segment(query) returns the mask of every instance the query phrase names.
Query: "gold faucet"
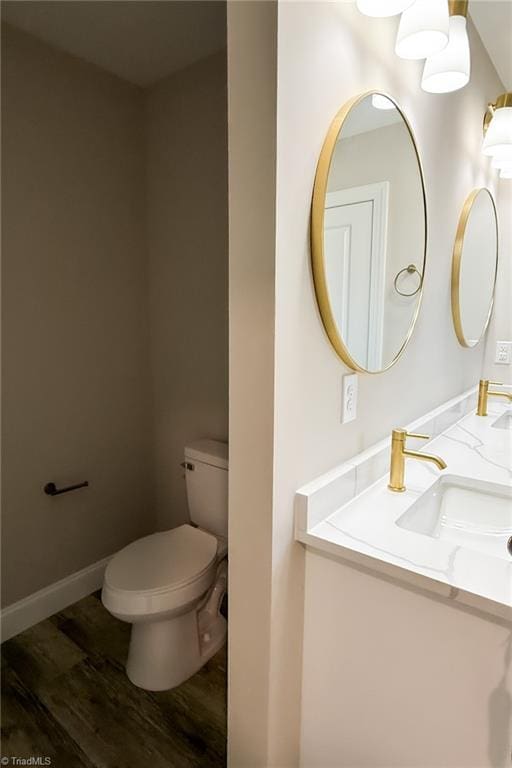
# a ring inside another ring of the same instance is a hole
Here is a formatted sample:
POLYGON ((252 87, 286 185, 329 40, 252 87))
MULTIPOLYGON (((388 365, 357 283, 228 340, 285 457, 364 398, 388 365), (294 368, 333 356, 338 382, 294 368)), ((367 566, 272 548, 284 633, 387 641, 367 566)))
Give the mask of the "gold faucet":
POLYGON ((487 412, 488 398, 489 396, 506 398, 512 402, 512 393, 505 392, 489 391, 489 385, 500 386, 504 386, 499 382, 492 382, 488 380, 481 379, 479 383, 479 389, 477 413, 478 416, 488 416, 487 412))
POLYGON ((392 433, 390 475, 389 489, 395 492, 402 492, 406 490, 404 483, 405 465, 405 459, 406 457, 434 463, 441 470, 445 469, 447 465, 440 457, 433 455, 407 449, 405 446, 406 438, 430 439, 428 435, 409 433, 404 429, 394 429, 392 433))

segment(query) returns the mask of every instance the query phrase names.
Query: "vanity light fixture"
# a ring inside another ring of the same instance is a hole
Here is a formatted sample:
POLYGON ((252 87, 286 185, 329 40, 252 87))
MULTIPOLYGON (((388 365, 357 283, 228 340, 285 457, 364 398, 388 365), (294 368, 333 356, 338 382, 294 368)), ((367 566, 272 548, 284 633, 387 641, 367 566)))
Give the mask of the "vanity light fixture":
POLYGON ((507 169, 512 168, 512 159, 502 159, 498 157, 494 157, 492 160, 492 168, 498 170, 507 169))
POLYGON ((499 169, 500 175, 500 179, 512 179, 512 160, 508 162, 503 162, 503 164, 499 166, 498 171, 499 169))
POLYGON ((371 102, 373 107, 380 110, 391 110, 396 109, 395 103, 390 99, 386 96, 379 93, 373 93, 372 95, 371 102))
POLYGON ((497 158, 493 158, 492 163, 492 168, 500 172, 500 178, 507 179, 512 179, 512 160, 501 160, 497 158))
POLYGON ((407 8, 412 5, 415 0, 356 0, 356 4, 359 11, 365 15, 373 17, 388 17, 400 14, 402 12, 407 8))
POLYGON ((483 126, 484 138, 482 150, 484 155, 492 157, 494 167, 500 168, 500 178, 510 178, 510 167, 507 163, 512 163, 512 92, 502 93, 497 99, 495 103, 490 103, 484 116, 484 122, 483 126))
POLYGON ((441 51, 430 56, 426 60, 421 85, 424 91, 432 93, 447 93, 462 89, 470 80, 470 51, 467 27, 468 0, 449 0, 449 41, 447 46, 441 51))
POLYGON ((448 45, 449 37, 449 13, 447 0, 416 0, 413 4, 403 12, 400 20, 395 49, 398 56, 405 59, 419 59, 426 58, 441 51, 448 45))

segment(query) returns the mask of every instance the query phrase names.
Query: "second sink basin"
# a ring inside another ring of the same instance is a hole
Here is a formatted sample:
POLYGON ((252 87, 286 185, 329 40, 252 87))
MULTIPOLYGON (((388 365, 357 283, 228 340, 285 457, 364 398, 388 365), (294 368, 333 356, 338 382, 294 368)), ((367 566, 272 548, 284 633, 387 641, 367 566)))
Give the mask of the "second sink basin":
POLYGON ((491 427, 501 429, 512 429, 512 410, 507 410, 497 419, 491 424, 491 427))
POLYGON ((497 484, 465 478, 453 475, 444 475, 405 512, 396 522, 398 526, 420 534, 448 541, 455 545, 479 551, 492 556, 505 559, 511 558, 507 548, 507 542, 512 533, 512 488, 497 484))

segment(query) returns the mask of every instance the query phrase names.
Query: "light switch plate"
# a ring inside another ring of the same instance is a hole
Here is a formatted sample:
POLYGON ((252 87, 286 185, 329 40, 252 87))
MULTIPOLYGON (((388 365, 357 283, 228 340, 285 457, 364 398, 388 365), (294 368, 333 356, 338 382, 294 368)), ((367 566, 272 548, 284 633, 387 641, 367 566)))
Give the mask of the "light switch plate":
POLYGON ((512 341, 497 341, 496 344, 495 363, 507 365, 512 363, 512 341))
POLYGON ((357 413, 358 378, 356 373, 352 374, 346 375, 343 378, 342 391, 342 416, 341 420, 343 424, 348 423, 356 419, 357 413))

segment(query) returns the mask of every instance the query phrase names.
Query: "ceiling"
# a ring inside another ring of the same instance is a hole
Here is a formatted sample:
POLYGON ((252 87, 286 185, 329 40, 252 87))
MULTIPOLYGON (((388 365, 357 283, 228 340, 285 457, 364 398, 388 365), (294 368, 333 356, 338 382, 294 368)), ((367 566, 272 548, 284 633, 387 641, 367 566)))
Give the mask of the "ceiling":
POLYGON ((501 80, 507 91, 512 91, 512 0, 469 0, 469 12, 482 41, 487 50, 501 80))
POLYGON ((2 19, 15 26, 56 47, 77 56, 137 85, 147 86, 168 75, 226 47, 226 3, 218 0, 169 1, 151 0, 7 0, 2 3, 2 19))
MULTIPOLYGON (((97 65, 135 84, 146 86, 219 50, 226 46, 226 3, 222 0, 26 0, 3 0, 2 5, 2 19, 50 44, 97 65)), ((506 89, 512 91, 512 0, 469 0, 469 13, 506 89)))

